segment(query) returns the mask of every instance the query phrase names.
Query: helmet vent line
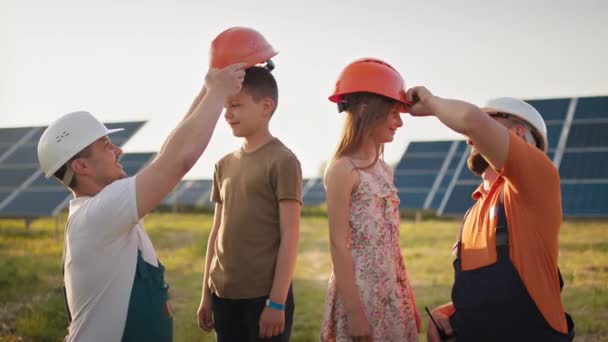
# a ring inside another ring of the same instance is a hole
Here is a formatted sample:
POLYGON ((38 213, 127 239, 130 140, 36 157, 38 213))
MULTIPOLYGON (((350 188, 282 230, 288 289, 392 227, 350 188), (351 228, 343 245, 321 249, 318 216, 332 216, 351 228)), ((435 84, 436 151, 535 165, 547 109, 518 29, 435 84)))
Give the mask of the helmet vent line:
POLYGON ((69 132, 63 131, 61 135, 56 137, 56 142, 58 143, 62 141, 64 137, 66 137, 70 135, 69 132))

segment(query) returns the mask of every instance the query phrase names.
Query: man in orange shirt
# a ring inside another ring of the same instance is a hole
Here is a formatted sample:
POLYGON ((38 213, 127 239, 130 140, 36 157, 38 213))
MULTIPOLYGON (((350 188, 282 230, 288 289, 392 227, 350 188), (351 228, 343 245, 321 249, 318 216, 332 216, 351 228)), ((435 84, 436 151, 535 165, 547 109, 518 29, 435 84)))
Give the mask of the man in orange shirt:
MULTIPOLYGON (((472 195, 476 202, 466 214, 454 252, 456 258, 454 262, 455 279, 452 291, 452 302, 436 308, 432 315, 447 340, 455 338, 459 341, 571 341, 574 335, 572 320, 564 311, 561 299, 562 284, 557 265, 559 228, 562 221, 560 179, 558 171, 547 156, 547 130, 543 119, 531 105, 513 98, 501 98, 490 101, 483 109, 462 101, 443 99, 433 95, 424 86, 408 90, 408 100, 417 102, 410 108, 410 114, 418 116, 433 115, 450 128, 466 136, 471 147, 468 165, 471 170, 482 177, 483 182, 472 195)), ((430 341, 440 341, 438 328, 430 323, 427 336, 430 341)))

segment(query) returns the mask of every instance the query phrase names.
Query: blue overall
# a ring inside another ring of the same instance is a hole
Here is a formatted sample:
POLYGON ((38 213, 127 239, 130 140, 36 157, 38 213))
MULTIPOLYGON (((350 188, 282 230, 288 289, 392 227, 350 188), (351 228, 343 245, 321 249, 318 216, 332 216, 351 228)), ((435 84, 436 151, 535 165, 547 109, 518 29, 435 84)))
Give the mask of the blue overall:
MULTIPOLYGON (((137 262, 133 285, 131 292, 126 322, 123 334, 122 341, 172 341, 173 334, 172 319, 172 314, 170 310, 168 299, 168 284, 164 282, 164 267, 159 263, 159 268, 149 264, 142 258, 141 252, 138 248, 137 262)), ((68 320, 71 324, 72 318, 68 303, 66 289, 64 285, 63 289, 66 312, 68 320)), ((65 253, 62 271, 64 274, 65 258, 65 253)))
POLYGON ((140 250, 138 250, 137 265, 129 303, 128 313, 124 330, 122 341, 172 341, 173 336, 172 315, 168 301, 168 285, 164 280, 164 267, 159 261, 158 268, 144 261, 140 250))
MULTIPOLYGON (((452 291, 452 300, 456 311, 450 318, 451 325, 458 341, 571 341, 574 336, 574 325, 570 316, 566 313, 566 318, 568 325, 568 335, 563 334, 553 329, 546 321, 532 299, 511 260, 509 254, 509 242, 508 225, 504 207, 504 194, 501 190, 501 197, 495 209, 497 214, 496 241, 497 260, 495 264, 473 270, 461 271, 460 253, 463 224, 461 228, 457 245, 457 257, 454 263, 455 279, 452 291)), ((560 274, 560 288, 563 287, 563 281, 560 274)))

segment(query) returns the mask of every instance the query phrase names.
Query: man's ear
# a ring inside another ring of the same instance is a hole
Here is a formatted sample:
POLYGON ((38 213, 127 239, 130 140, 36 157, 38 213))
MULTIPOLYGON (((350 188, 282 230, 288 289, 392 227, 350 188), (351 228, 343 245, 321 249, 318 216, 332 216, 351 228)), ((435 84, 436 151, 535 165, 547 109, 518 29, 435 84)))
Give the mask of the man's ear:
POLYGON ((74 173, 75 174, 81 175, 86 174, 89 172, 89 167, 88 163, 84 160, 78 158, 70 162, 70 166, 74 173))
POLYGON ((515 134, 520 137, 525 139, 525 126, 522 124, 518 124, 513 127, 514 131, 515 129, 515 134))

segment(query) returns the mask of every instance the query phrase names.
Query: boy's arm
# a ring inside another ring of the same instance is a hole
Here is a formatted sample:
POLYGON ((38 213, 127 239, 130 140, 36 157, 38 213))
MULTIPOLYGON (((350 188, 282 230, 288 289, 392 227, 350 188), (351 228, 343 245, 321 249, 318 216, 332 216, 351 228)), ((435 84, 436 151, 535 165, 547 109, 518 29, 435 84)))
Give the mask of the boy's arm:
MULTIPOLYGON (((269 297, 270 301, 280 304, 285 304, 287 298, 288 292, 294 272, 298 249, 299 234, 300 226, 300 213, 301 205, 299 201, 295 200, 279 200, 280 224, 280 245, 278 253, 273 284, 269 297)), ((285 312, 267 307, 265 307, 260 319, 259 325, 261 338, 268 338, 282 334, 284 330, 285 318, 285 312)))
POLYGON ((213 324, 211 310, 211 292, 209 286, 209 273, 212 261, 215 254, 215 244, 218 232, 221 222, 223 207, 222 203, 216 203, 215 208, 213 225, 208 239, 202 285, 201 296, 201 300, 197 315, 198 317, 198 323, 200 328, 206 331, 211 331, 213 328, 213 324))
MULTIPOLYGON (((274 303, 284 305, 287 298, 289 289, 294 272, 297 254, 300 225, 301 195, 302 180, 300 163, 294 155, 286 158, 280 158, 273 163, 270 176, 275 195, 279 203, 280 243, 275 268, 273 282, 268 300, 274 303)), ((259 323, 259 337, 268 338, 282 334, 285 327, 285 311, 269 307, 265 307, 261 315, 259 323)))
POLYGON ((300 226, 300 212, 301 206, 299 201, 295 200, 283 200, 279 202, 280 218, 280 244, 275 271, 273 285, 270 294, 269 299, 276 303, 285 303, 289 287, 294 273, 298 249, 299 234, 300 226))

